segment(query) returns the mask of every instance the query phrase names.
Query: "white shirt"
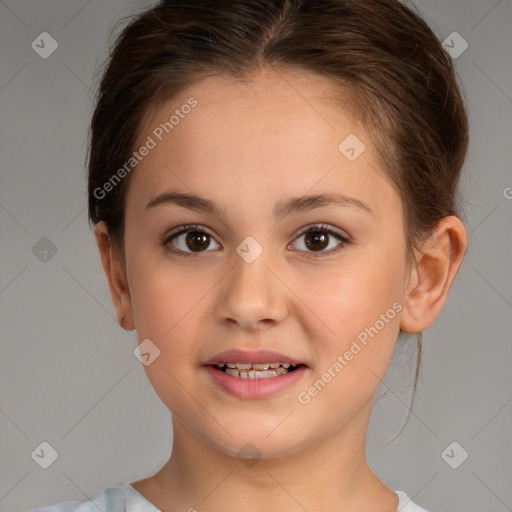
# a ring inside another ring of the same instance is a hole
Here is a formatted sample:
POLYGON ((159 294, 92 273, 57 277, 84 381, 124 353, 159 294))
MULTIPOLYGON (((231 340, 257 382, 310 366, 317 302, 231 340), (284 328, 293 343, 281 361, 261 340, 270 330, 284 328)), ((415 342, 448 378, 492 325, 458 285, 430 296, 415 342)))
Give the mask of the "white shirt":
MULTIPOLYGON (((44 508, 38 509, 32 512, 96 512, 100 511, 105 512, 163 512, 147 500, 133 488, 129 483, 121 487, 105 488, 97 491, 88 499, 82 502, 76 501, 68 501, 44 508)), ((413 503, 404 491, 395 491, 399 498, 399 502, 397 512, 429 512, 413 503)))

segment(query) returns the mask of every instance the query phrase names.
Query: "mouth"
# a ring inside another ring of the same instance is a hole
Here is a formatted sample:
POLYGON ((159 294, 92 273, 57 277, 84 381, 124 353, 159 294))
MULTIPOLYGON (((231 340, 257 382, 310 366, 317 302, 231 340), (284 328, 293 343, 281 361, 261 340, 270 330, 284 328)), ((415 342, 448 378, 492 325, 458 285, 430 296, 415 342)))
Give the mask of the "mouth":
POLYGON ((215 369, 233 377, 245 379, 264 379, 276 377, 295 371, 300 367, 305 365, 300 364, 294 365, 287 363, 276 362, 268 363, 250 363, 228 362, 223 362, 210 365, 215 369))
POLYGON ((254 351, 235 349, 230 349, 215 355, 204 363, 204 367, 216 389, 240 399, 247 400, 260 400, 278 396, 299 383, 308 370, 308 366, 300 360, 271 350, 262 350, 254 351))

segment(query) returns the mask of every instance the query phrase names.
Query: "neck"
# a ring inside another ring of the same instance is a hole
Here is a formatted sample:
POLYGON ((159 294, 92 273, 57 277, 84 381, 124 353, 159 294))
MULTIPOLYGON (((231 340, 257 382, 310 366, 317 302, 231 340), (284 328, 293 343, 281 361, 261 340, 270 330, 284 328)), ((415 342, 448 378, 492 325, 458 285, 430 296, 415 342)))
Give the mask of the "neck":
POLYGON ((326 510, 380 512, 396 512, 399 498, 383 484, 371 470, 366 459, 366 435, 370 409, 359 422, 354 422, 348 427, 289 455, 276 458, 266 458, 242 459, 229 455, 187 430, 179 420, 173 417, 173 428, 174 434, 172 454, 165 466, 152 477, 133 486, 164 512, 183 511, 233 512, 241 510, 249 512, 260 512, 268 509, 269 504, 275 509, 298 512, 326 510))

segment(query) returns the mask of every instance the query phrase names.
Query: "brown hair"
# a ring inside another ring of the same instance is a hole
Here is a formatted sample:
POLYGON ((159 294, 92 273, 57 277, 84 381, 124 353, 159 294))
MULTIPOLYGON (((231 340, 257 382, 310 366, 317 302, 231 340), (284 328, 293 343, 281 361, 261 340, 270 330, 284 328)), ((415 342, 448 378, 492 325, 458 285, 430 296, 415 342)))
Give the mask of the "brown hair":
MULTIPOLYGON (((457 82, 452 61, 429 26, 413 8, 395 0, 165 0, 136 16, 117 37, 100 84, 90 132, 88 166, 89 217, 91 222, 105 221, 112 239, 122 251, 124 224, 124 201, 129 175, 102 198, 96 193, 131 156, 144 116, 152 106, 175 96, 198 80, 217 75, 246 79, 266 65, 278 70, 289 68, 309 71, 328 78, 350 92, 350 105, 343 104, 366 129, 382 160, 383 168, 402 199, 409 264, 412 259, 412 248, 418 247, 439 220, 448 215, 460 215, 457 197, 458 181, 468 147, 468 118, 461 91, 457 82)), ((419 332, 413 401, 420 367, 421 337, 419 332)))

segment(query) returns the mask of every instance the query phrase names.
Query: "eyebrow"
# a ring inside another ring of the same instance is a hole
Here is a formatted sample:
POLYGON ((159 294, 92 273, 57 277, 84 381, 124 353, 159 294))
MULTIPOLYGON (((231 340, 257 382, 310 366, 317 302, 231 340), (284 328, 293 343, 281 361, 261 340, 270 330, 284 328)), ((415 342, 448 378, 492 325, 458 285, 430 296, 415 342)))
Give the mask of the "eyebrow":
MULTIPOLYGON (((285 201, 281 200, 276 203, 273 210, 274 218, 278 219, 294 213, 300 213, 327 206, 354 207, 364 211, 372 215, 375 215, 368 205, 358 199, 341 194, 330 193, 290 198, 285 201)), ((146 206, 146 210, 159 206, 173 204, 201 213, 207 213, 217 216, 222 216, 226 212, 225 208, 220 206, 215 201, 192 194, 174 191, 170 191, 152 198, 146 206)))

